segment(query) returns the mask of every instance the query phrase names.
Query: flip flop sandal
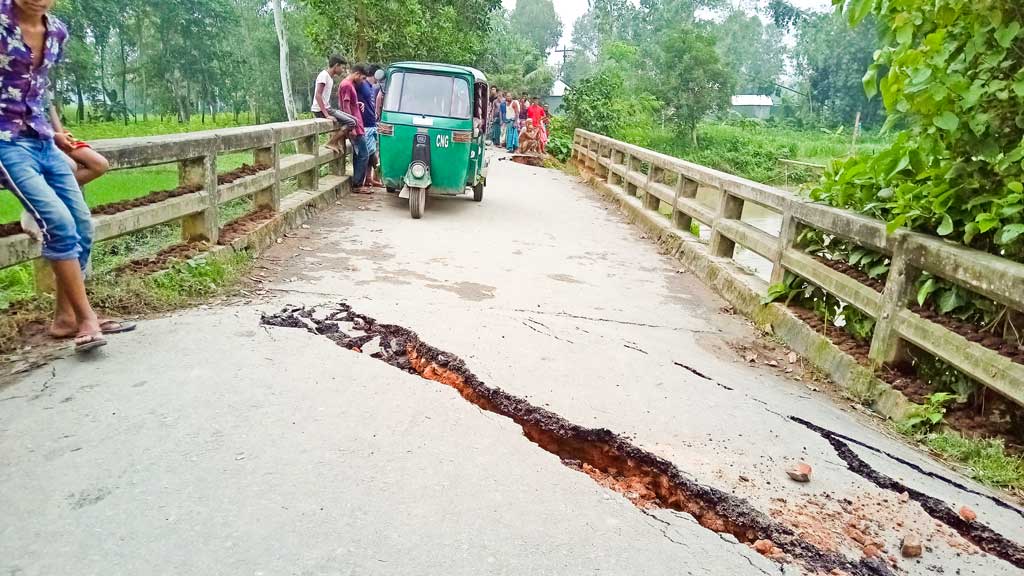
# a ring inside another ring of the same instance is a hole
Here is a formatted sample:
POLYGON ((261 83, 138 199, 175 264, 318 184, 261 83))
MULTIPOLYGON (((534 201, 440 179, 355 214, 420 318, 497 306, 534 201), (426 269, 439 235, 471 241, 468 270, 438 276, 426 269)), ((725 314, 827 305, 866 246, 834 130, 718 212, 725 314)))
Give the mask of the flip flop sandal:
POLYGON ((107 345, 108 342, 103 338, 101 334, 83 334, 75 337, 75 352, 80 354, 90 352, 107 345))
POLYGON ((134 323, 126 322, 115 320, 106 320, 100 323, 102 334, 109 335, 125 333, 134 331, 138 326, 134 323))

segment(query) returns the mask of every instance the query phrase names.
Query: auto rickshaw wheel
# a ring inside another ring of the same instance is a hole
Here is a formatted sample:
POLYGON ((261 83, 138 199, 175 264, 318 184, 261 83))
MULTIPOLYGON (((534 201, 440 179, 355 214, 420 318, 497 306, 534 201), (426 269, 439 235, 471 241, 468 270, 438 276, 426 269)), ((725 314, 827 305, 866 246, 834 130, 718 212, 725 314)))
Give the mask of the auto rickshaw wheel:
POLYGON ((424 188, 410 188, 409 195, 409 202, 410 214, 413 219, 420 219, 425 211, 426 191, 424 188))
POLYGON ((484 184, 481 182, 473 186, 473 200, 476 202, 482 202, 483 198, 484 190, 484 184))

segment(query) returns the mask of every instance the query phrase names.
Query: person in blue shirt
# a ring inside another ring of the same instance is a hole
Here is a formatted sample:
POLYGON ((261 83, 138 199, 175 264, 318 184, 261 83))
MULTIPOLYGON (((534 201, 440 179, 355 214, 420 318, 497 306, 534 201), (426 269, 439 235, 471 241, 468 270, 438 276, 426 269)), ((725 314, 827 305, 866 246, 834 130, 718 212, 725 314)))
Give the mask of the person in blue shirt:
POLYGON ((376 72, 382 68, 375 64, 368 67, 365 79, 356 86, 357 93, 364 126, 367 149, 369 156, 365 180, 360 186, 383 187, 383 183, 378 179, 379 157, 379 145, 377 127, 376 98, 376 72))

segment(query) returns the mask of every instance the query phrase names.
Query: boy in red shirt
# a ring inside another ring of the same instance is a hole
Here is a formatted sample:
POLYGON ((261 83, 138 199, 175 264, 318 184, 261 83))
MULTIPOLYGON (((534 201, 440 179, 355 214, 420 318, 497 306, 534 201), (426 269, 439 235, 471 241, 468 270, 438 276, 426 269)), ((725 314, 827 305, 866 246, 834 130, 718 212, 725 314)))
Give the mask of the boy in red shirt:
POLYGON ((349 137, 353 145, 353 174, 351 182, 352 189, 354 193, 372 194, 372 189, 365 188, 364 184, 369 155, 366 142, 364 125, 356 88, 356 84, 363 82, 367 74, 366 66, 362 65, 357 65, 352 68, 351 73, 341 82, 338 91, 339 107, 341 111, 352 116, 356 119, 356 123, 350 132, 349 137))

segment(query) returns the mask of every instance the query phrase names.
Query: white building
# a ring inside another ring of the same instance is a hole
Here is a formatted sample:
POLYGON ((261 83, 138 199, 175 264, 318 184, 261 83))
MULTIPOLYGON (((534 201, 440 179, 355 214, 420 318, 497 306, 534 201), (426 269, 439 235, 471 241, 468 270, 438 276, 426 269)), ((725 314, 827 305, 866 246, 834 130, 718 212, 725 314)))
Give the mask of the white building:
POLYGON ((774 104, 771 96, 763 95, 736 95, 731 97, 731 109, 746 117, 762 119, 767 119, 770 117, 772 108, 774 104))

